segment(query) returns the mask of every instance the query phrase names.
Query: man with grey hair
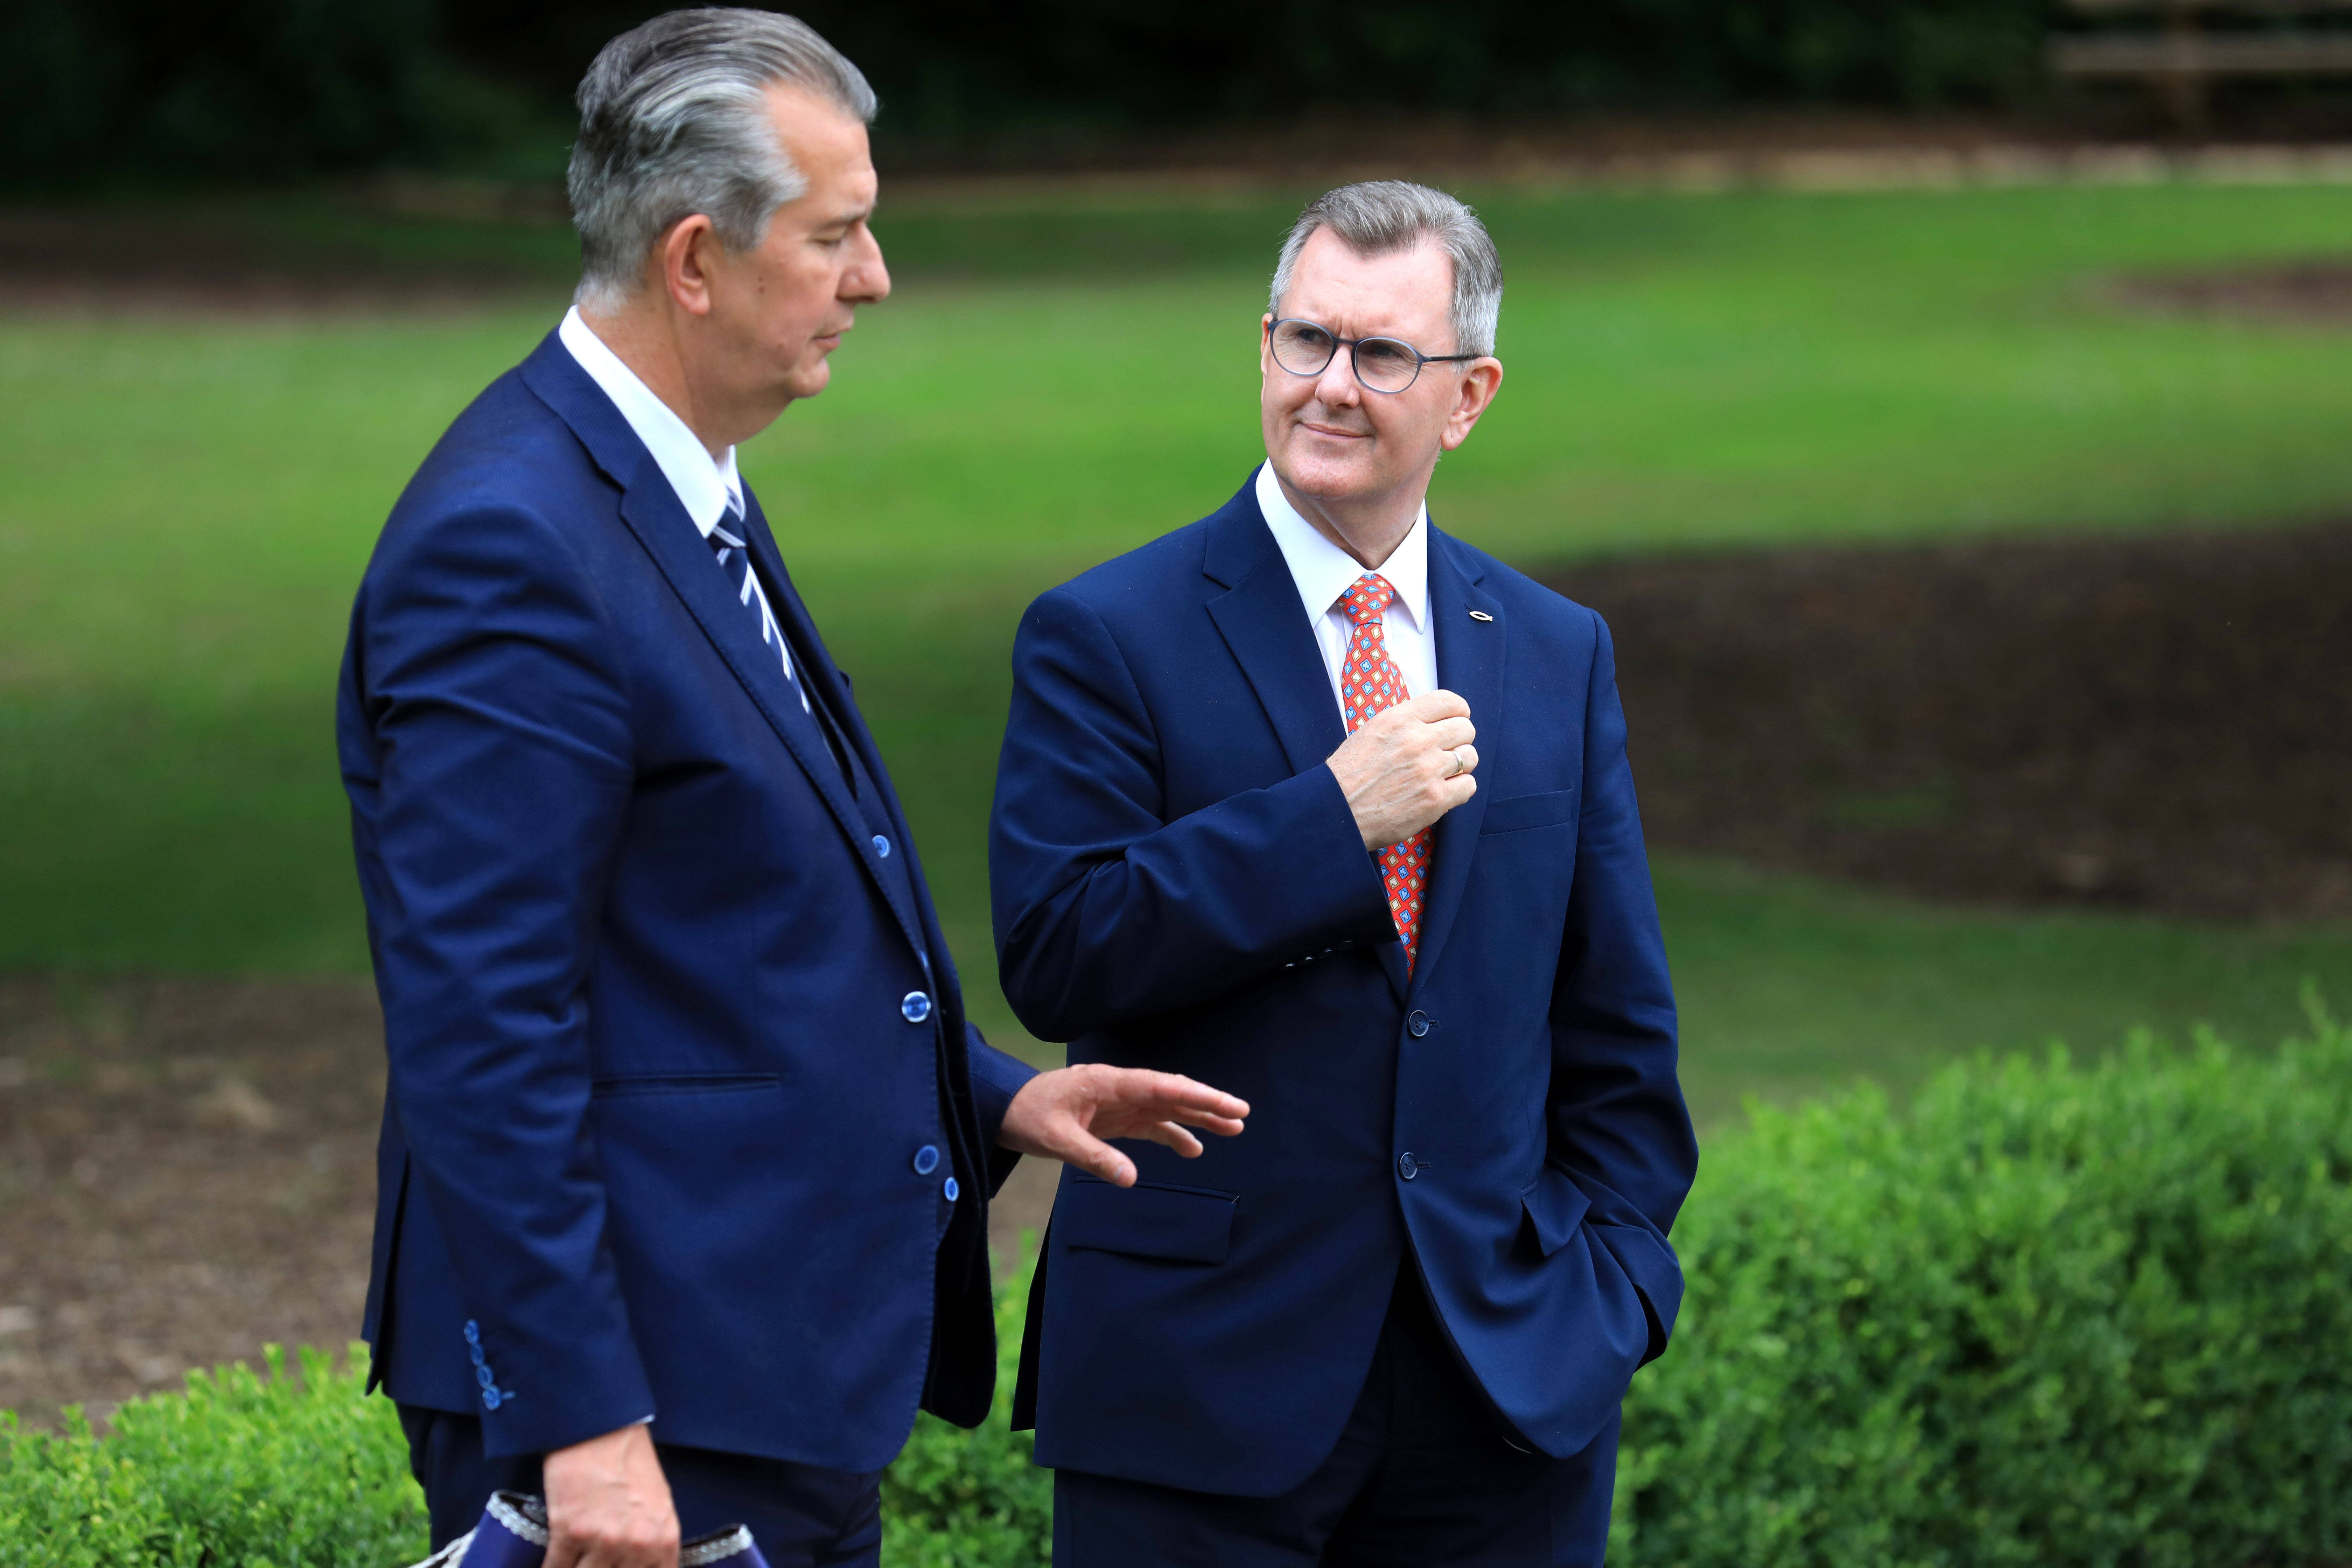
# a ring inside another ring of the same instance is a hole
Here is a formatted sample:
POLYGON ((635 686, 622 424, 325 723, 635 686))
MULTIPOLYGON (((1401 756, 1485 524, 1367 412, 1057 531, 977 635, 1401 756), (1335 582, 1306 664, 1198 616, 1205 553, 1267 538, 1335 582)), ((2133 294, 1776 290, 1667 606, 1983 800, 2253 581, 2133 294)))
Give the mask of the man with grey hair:
MULTIPOLYGON (((1116 1137, 1199 1150, 1192 1127, 1238 1133, 1244 1103, 1172 1075, 1089 1067, 1035 1074, 973 1032, 889 775, 736 467, 735 447, 828 383, 830 353, 890 282, 868 221, 877 192, 865 130, 876 100, 857 69, 793 17, 711 8, 665 15, 611 42, 586 74, 570 183, 585 264, 576 308, 456 421, 394 507, 357 596, 340 694, 338 736, 390 1056, 366 1339, 406 1431, 439 1548, 467 1530, 497 1490, 544 1493, 544 1514, 502 1500, 502 1525, 546 1542, 548 1568, 678 1568, 682 1537, 746 1524, 772 1565, 877 1562, 879 1478, 922 1406, 970 1426, 989 1410, 994 1360, 984 1205, 1018 1151, 1075 1161, 1111 1184, 1134 1180, 1116 1137)), ((685 1555, 714 1562, 728 1536, 685 1555)))
POLYGON ((1682 1289, 1667 1232, 1695 1173, 1696 1149, 1676 1078, 1675 1016, 1627 761, 1610 638, 1600 618, 1433 527, 1424 500, 1440 455, 1460 447, 1497 395, 1501 270, 1485 226, 1456 199, 1416 184, 1381 181, 1335 189, 1307 207, 1284 244, 1259 341, 1265 463, 1220 511, 1041 596, 1023 620, 992 833, 992 896, 1003 984, 1024 1025, 1081 1062, 1191 1072, 1247 1095, 1256 1130, 1183 1169, 1148 1148, 1129 1189, 1066 1170, 1034 1290, 1015 1418, 1035 1421, 1037 1462, 1056 1468, 1055 1556, 1062 1568, 1193 1564, 1600 1564, 1607 1531, 1619 1406, 1633 1369, 1664 1350, 1682 1289))

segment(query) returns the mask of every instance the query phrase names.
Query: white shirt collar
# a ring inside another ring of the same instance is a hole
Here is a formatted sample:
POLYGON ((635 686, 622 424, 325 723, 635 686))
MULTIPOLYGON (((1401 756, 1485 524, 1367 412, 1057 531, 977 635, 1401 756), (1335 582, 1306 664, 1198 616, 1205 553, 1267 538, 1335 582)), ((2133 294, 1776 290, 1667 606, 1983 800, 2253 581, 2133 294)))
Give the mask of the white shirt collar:
POLYGON ((659 398, 588 326, 575 306, 567 312, 558 330, 559 339, 583 370, 607 395, 658 465, 691 521, 705 539, 730 510, 740 515, 745 506, 732 446, 715 460, 678 415, 659 398))
MULTIPOLYGON (((1311 623, 1323 617, 1368 569, 1314 527, 1289 503, 1269 462, 1261 465, 1255 479, 1255 494, 1260 509, 1294 578, 1311 623)), ((1396 602, 1391 609, 1402 609, 1417 632, 1426 626, 1427 574, 1427 520, 1425 500, 1412 529, 1385 563, 1374 569, 1395 589, 1396 602)))

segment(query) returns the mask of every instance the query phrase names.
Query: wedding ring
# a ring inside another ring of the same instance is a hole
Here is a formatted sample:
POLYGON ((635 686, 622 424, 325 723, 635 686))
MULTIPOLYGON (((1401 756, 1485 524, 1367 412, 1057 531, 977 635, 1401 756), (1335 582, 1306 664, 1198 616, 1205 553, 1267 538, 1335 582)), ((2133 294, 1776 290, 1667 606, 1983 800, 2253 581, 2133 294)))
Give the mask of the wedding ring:
POLYGON ((1466 771, 1460 749, 1456 748, 1449 752, 1453 763, 1452 770, 1444 776, 1450 778, 1459 775, 1466 771))

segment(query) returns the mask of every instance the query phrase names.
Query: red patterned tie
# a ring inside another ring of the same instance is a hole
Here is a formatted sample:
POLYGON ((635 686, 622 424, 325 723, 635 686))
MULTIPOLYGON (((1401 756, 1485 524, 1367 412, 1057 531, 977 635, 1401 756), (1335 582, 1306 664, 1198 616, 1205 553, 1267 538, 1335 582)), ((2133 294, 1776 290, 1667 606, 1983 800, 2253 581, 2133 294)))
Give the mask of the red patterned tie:
MULTIPOLYGON (((1396 596, 1394 588, 1379 574, 1366 574, 1343 595, 1339 605, 1354 625, 1340 676, 1340 691, 1347 730, 1351 734, 1370 719, 1411 697, 1402 672, 1385 648, 1383 612, 1396 596)), ((1429 862, 1430 830, 1425 828, 1409 839, 1381 850, 1379 859, 1391 911, 1402 945, 1408 974, 1414 962, 1423 889, 1429 862)))

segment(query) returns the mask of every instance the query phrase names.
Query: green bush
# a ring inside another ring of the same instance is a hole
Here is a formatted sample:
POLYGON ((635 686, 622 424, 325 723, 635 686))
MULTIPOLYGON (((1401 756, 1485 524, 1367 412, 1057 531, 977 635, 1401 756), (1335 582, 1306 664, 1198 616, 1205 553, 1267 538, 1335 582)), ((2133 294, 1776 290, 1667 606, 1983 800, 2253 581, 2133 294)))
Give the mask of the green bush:
MULTIPOLYGON (((2252 1058, 2203 1037, 2189 1054, 2164 1053, 2143 1037, 2099 1066, 1984 1060, 1947 1069, 1903 1119, 1869 1089, 1790 1112, 1757 1110, 1750 1130, 1711 1140, 1700 1184, 1676 1232, 1690 1285, 1672 1352, 1639 1375, 1628 1401, 1610 1561, 1631 1568, 1837 1564, 2312 1565, 2352 1558, 2352 1043, 2314 1003, 2311 1037, 2252 1058)), ((272 1355, 268 1379, 235 1368, 121 1408, 112 1436, 26 1434, 0 1414, 0 1564, 26 1568, 388 1568, 423 1554, 422 1510, 389 1403, 358 1398, 361 1374, 307 1353, 298 1384, 272 1355)), ((1051 1483, 1006 1422, 1026 1276, 999 1300, 1003 1371, 994 1418, 970 1435, 925 1416, 883 1484, 889 1568, 1026 1568, 1047 1561, 1051 1483)))
POLYGON ((1989 1061, 1946 1070, 1903 1121, 1867 1090, 1790 1113, 1757 1111, 1750 1132, 1715 1142, 1676 1238, 1690 1276, 1674 1348, 1638 1378, 1627 1406, 1611 1562, 1645 1564, 2306 1564, 2352 1560, 2352 1037, 2312 1002, 2313 1037, 2267 1058, 2237 1055, 2208 1037, 2187 1057, 2161 1054, 2144 1037, 2098 1067, 1989 1061))
POLYGON ((365 1347, 353 1346, 350 1368, 338 1372, 321 1352, 303 1351, 299 1382, 287 1376, 282 1352, 267 1351, 267 1379, 241 1365, 190 1375, 184 1394, 145 1396, 118 1407, 110 1436, 96 1439, 77 1408, 62 1434, 25 1433, 13 1414, 0 1412, 0 1562, 11 1568, 390 1568, 421 1559, 427 1546, 423 1496, 409 1475, 404 1440, 389 1401, 363 1398, 365 1347))

